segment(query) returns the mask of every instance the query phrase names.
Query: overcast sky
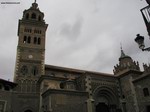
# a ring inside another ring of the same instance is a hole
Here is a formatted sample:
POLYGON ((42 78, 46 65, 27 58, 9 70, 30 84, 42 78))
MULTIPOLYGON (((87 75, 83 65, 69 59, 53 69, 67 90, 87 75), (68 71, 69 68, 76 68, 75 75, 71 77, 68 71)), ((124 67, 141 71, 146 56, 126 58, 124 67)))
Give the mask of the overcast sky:
MULTIPOLYGON (((120 43, 122 43, 123 49, 126 54, 132 57, 132 59, 139 62, 142 67, 142 62, 146 63, 150 63, 150 57, 149 52, 141 52, 134 40, 135 39, 137 32, 146 37, 146 46, 150 45, 150 41, 148 37, 144 22, 139 10, 147 5, 145 1, 137 0, 37 0, 40 9, 45 15, 45 20, 47 24, 49 24, 46 35, 46 50, 45 63, 47 64, 66 67, 86 70, 102 72, 107 73, 113 73, 113 69, 114 65, 118 64, 118 59, 120 56, 120 43)), ((17 33, 18 25, 18 20, 22 18, 23 12, 24 10, 29 8, 34 1, 35 0, 13 0, 16 2, 20 2, 20 4, 0 4, 0 78, 8 79, 13 80, 15 64, 17 43, 18 41, 17 33)), ((0 0, 2 2, 7 1, 5 0, 0 0)), ((8 1, 13 1, 12 0, 7 0, 8 1)))

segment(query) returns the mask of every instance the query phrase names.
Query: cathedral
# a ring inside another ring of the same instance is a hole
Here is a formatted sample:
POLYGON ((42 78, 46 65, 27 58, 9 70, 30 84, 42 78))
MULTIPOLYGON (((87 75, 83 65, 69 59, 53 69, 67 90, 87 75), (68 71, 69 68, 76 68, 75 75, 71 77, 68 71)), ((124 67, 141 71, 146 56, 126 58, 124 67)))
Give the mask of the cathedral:
POLYGON ((48 27, 44 19, 44 13, 40 11, 36 2, 35 1, 29 9, 24 10, 23 15, 18 24, 18 40, 16 60, 14 79, 14 82, 7 81, 0 78, 0 112, 150 112, 150 65, 144 64, 143 65, 144 70, 141 72, 138 62, 136 62, 129 56, 124 53, 123 49, 121 49, 121 54, 119 58, 119 63, 115 65, 113 70, 114 74, 110 74, 90 71, 82 70, 51 65, 45 65, 45 51, 46 31, 48 27))

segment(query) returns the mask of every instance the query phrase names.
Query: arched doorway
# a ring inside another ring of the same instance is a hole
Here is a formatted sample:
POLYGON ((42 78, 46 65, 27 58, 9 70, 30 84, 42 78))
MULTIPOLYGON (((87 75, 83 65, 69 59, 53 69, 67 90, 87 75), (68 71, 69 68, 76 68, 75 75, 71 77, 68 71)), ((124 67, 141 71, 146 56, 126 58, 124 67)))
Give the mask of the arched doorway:
POLYGON ((30 110, 25 110, 27 111, 23 111, 26 112, 33 112, 30 110))
POLYGON ((95 103, 94 101, 95 107, 95 112, 116 112, 118 107, 119 102, 117 98, 115 92, 114 94, 113 90, 108 87, 103 87, 105 86, 96 88, 93 95, 95 96, 93 96, 95 103))
POLYGON ((96 104, 96 112, 109 112, 109 109, 108 104, 107 106, 104 102, 100 102, 100 104, 99 102, 97 106, 96 104))

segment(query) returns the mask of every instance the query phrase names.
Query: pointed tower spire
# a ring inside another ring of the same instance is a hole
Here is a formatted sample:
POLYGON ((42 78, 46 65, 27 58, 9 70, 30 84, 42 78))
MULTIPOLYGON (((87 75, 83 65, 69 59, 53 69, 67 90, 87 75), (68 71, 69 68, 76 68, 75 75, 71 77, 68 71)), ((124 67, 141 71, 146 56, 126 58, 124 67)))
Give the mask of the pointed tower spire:
POLYGON ((33 4, 32 2, 32 7, 33 9, 37 9, 38 7, 38 3, 37 5, 36 0, 34 0, 33 4))
POLYGON ((140 70, 138 62, 136 64, 135 60, 134 62, 131 57, 125 54, 122 48, 122 46, 120 43, 121 47, 120 46, 121 50, 121 55, 119 59, 119 65, 118 63, 115 67, 114 65, 114 70, 113 70, 115 75, 122 73, 122 71, 131 69, 134 70, 140 70))
POLYGON ((131 58, 131 57, 125 54, 122 48, 122 44, 119 45, 121 45, 120 50, 121 48, 121 55, 119 59, 120 60, 124 58, 131 58))
POLYGON ((121 48, 121 54, 120 58, 122 58, 126 56, 122 48, 122 44, 119 45, 121 45, 120 50, 121 48))

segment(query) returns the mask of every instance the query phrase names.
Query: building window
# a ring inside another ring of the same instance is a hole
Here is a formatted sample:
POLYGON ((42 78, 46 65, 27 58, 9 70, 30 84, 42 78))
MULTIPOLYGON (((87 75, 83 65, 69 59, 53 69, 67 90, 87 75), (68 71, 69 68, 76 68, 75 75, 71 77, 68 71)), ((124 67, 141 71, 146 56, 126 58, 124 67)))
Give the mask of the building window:
POLYGON ((3 87, 0 83, 0 89, 1 91, 3 87))
POLYGON ((62 81, 60 84, 60 88, 63 89, 64 89, 64 83, 62 81))
POLYGON ((26 19, 29 19, 29 13, 26 14, 26 19))
POLYGON ((148 96, 149 96, 149 92, 148 88, 144 88, 143 91, 143 93, 145 97, 148 96))
POLYGON ((125 95, 122 95, 122 98, 125 99, 125 95))
POLYGON ((26 32, 31 33, 32 31, 32 29, 26 28, 25 27, 24 32, 26 32))
POLYGON ((40 17, 39 15, 38 20, 41 21, 41 16, 40 17))
POLYGON ((34 44, 38 43, 37 42, 37 37, 34 37, 34 44))
POLYGON ((25 36, 24 35, 23 43, 26 43, 27 41, 27 37, 25 36))
POLYGON ((11 90, 10 89, 10 86, 6 85, 5 87, 4 85, 4 89, 7 91, 11 90))
POLYGON ((32 13, 31 17, 32 19, 36 19, 36 14, 34 13, 32 13))
POLYGON ((34 76, 36 76, 38 74, 38 70, 36 66, 34 66, 32 71, 34 76))
POLYGON ((41 38, 38 38, 38 43, 40 46, 41 42, 41 38))

